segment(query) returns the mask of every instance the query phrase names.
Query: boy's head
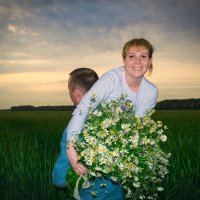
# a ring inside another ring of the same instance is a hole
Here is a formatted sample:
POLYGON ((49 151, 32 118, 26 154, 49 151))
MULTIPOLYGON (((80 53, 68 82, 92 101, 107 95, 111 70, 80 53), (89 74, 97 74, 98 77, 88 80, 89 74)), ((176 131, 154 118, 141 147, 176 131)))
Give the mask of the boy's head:
POLYGON ((93 70, 89 68, 78 68, 74 70, 69 74, 68 86, 69 92, 69 94, 71 99, 75 105, 79 104, 79 103, 84 95, 93 85, 98 79, 98 77, 97 73, 93 70))

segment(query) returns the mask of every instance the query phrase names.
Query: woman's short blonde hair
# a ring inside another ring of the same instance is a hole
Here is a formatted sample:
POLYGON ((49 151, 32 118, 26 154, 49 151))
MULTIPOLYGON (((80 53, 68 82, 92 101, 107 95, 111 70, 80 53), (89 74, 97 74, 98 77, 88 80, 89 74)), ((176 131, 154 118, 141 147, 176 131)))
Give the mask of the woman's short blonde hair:
MULTIPOLYGON (((150 42, 143 38, 138 38, 140 39, 133 39, 125 43, 124 47, 123 48, 122 55, 123 59, 125 59, 128 51, 131 49, 129 48, 140 49, 144 49, 144 48, 148 50, 149 52, 149 58, 153 59, 152 58, 152 57, 154 49, 150 42)), ((153 69, 153 66, 152 61, 149 67, 149 74, 151 74, 153 69)))

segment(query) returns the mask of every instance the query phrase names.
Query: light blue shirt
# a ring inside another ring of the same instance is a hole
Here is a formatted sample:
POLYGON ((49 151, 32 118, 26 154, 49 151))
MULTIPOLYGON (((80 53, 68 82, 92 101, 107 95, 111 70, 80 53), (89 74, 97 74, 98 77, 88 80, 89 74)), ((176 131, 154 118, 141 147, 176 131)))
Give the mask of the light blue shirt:
POLYGON ((69 170, 71 166, 71 165, 68 159, 66 152, 66 141, 67 133, 66 128, 63 132, 62 138, 60 144, 60 153, 54 166, 54 168, 52 174, 52 180, 55 186, 60 187, 66 187, 67 181, 66 177, 67 173, 69 170))
POLYGON ((68 132, 67 136, 67 140, 72 140, 73 137, 78 138, 80 132, 83 127, 86 118, 90 107, 92 106, 95 108, 101 101, 106 103, 112 100, 115 100, 121 97, 121 95, 126 95, 127 100, 131 100, 134 106, 137 117, 141 117, 145 116, 146 112, 155 107, 156 102, 158 94, 158 90, 156 86, 150 82, 143 76, 141 80, 139 89, 137 93, 134 93, 129 87, 126 80, 124 67, 119 67, 111 70, 105 73, 92 87, 84 96, 81 101, 77 106, 73 113, 73 115, 68 125, 67 132, 68 132), (91 98, 95 95, 95 102, 94 100, 91 105, 91 98))

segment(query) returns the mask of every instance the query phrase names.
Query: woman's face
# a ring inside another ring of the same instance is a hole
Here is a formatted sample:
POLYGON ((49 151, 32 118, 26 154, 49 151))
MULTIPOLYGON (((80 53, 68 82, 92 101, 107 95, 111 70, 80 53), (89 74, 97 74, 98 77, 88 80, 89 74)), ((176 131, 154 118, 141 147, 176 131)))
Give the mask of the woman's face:
POLYGON ((130 48, 127 53, 125 59, 123 60, 126 73, 129 77, 134 78, 139 78, 143 77, 146 72, 147 72, 149 67, 151 63, 151 58, 149 58, 149 53, 148 49, 144 48, 130 48))

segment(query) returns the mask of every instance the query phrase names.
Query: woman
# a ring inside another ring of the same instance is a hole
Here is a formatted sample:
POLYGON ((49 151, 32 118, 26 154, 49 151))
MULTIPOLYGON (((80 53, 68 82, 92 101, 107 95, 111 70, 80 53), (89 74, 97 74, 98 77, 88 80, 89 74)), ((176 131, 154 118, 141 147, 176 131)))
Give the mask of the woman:
POLYGON ((76 151, 73 147, 72 139, 78 137, 79 132, 82 128, 84 123, 87 116, 88 110, 91 105, 91 100, 94 108, 101 102, 108 102, 112 100, 120 98, 122 94, 127 95, 127 100, 131 100, 134 106, 137 117, 141 117, 145 115, 147 111, 151 109, 155 106, 158 94, 157 87, 147 80, 144 76, 147 72, 151 73, 153 68, 152 62, 153 50, 153 46, 145 39, 142 38, 138 39, 133 39, 127 42, 124 46, 122 53, 123 60, 124 66, 118 67, 111 70, 106 73, 98 80, 84 97, 73 113, 73 117, 69 123, 67 131, 68 133, 67 139, 68 143, 67 154, 71 164, 74 170, 80 175, 86 174, 87 170, 85 167, 78 164, 78 156, 76 151))

